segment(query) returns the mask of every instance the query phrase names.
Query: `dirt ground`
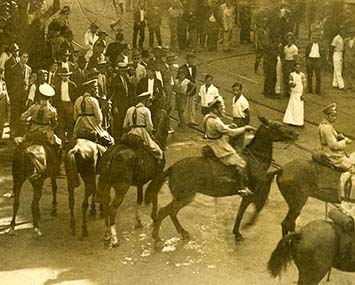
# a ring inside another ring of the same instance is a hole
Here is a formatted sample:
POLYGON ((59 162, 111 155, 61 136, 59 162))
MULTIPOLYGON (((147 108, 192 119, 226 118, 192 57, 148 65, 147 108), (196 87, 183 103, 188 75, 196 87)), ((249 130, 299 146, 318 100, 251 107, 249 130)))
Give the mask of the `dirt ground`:
MULTIPOLYGON (((219 199, 198 195, 193 203, 182 210, 179 215, 180 220, 193 238, 189 241, 181 240, 169 219, 164 220, 161 230, 161 236, 165 241, 165 246, 162 252, 155 252, 151 235, 150 207, 142 208, 143 229, 135 230, 134 225, 136 190, 130 189, 117 215, 117 230, 121 247, 109 250, 103 248, 104 223, 99 217, 90 217, 88 223, 89 237, 84 241, 79 238, 81 223, 81 203, 83 195, 83 187, 76 188, 76 214, 77 236, 70 236, 68 200, 65 177, 60 177, 58 181, 58 216, 54 218, 50 216, 51 204, 51 195, 49 181, 45 185, 40 207, 42 216, 40 223, 43 236, 39 238, 33 234, 31 220, 31 209, 32 190, 27 182, 22 189, 16 236, 8 236, 5 231, 11 219, 12 207, 12 199, 0 198, 0 284, 8 285, 17 284, 35 285, 64 284, 88 285, 131 284, 227 284, 250 285, 295 284, 297 280, 297 270, 292 262, 280 280, 272 280, 265 268, 271 253, 281 237, 281 223, 287 211, 287 206, 274 182, 268 201, 255 226, 241 230, 246 240, 236 245, 232 231, 237 210, 241 200, 238 196, 219 199)), ((217 56, 226 57, 221 51, 216 54, 202 54, 199 58, 199 71, 200 76, 205 72, 214 72, 219 88, 229 90, 232 82, 239 78, 245 85, 245 95, 254 98, 251 103, 252 125, 259 126, 257 115, 263 115, 269 118, 282 120, 282 113, 288 100, 280 100, 276 103, 260 98, 263 76, 253 74, 253 56, 247 56, 216 60, 213 64, 203 63, 217 56)), ((205 143, 200 133, 194 130, 189 129, 184 131, 177 130, 170 138, 167 153, 167 165, 186 157, 199 155, 199 149, 205 143)), ((86 1, 81 2, 93 12, 78 9, 78 1, 65 1, 72 5, 74 16, 81 20, 73 23, 75 36, 81 38, 88 24, 83 12, 92 20, 98 17, 98 24, 106 26, 115 18, 111 8, 103 6, 103 1, 86 1)), ((10 146, 0 149, 0 196, 12 188, 10 160, 12 150, 10 146)), ((310 198, 297 222, 298 226, 304 225, 310 221, 325 218, 325 208, 324 203, 310 198)), ((308 158, 310 153, 295 147, 279 143, 274 145, 274 159, 281 165, 295 158, 301 157, 308 158)), ((299 130, 300 136, 298 143, 305 148, 314 149, 318 147, 318 132, 316 126, 306 123, 305 128, 299 130)), ((355 284, 353 274, 332 270, 331 281, 323 284, 355 284)), ((320 120, 319 104, 308 104, 306 117, 310 122, 320 120)), ((169 191, 165 184, 159 196, 159 205, 166 205, 170 199, 169 191)), ((227 91, 223 91, 229 114, 231 97, 227 91)), ((340 113, 339 120, 342 125, 349 121, 348 115, 340 113)), ((250 47, 237 46, 238 53, 250 52, 250 47)), ((252 207, 246 214, 244 221, 251 215, 252 207)), ((128 30, 130 16, 125 16, 128 30)), ((325 80, 324 86, 331 84, 325 80)))

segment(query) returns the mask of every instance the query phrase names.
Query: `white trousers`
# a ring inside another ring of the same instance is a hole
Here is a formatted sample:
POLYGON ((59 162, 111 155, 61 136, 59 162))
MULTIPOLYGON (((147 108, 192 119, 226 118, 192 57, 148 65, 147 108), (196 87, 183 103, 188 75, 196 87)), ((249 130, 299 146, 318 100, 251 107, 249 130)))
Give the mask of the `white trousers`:
POLYGON ((334 69, 332 86, 334 87, 338 87, 339 89, 343 89, 344 87, 344 81, 342 76, 343 58, 343 53, 341 52, 334 52, 333 57, 333 65, 334 69))

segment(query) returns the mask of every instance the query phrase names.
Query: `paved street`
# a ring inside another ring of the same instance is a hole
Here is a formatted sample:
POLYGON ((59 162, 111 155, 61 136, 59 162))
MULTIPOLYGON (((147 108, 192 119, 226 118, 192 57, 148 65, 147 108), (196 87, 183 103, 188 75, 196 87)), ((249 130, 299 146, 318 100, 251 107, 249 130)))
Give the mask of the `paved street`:
MULTIPOLYGON (((179 219, 193 238, 188 242, 181 240, 170 220, 166 219, 162 225, 161 236, 166 242, 162 252, 155 252, 151 235, 150 207, 143 207, 142 214, 144 228, 137 231, 134 227, 136 191, 131 189, 117 215, 117 229, 121 247, 105 251, 103 244, 104 222, 98 218, 90 218, 88 223, 89 237, 83 241, 78 236, 71 236, 69 230, 69 219, 68 198, 65 178, 58 178, 58 218, 50 217, 51 197, 49 181, 45 185, 41 202, 41 216, 40 226, 43 234, 40 238, 33 235, 31 221, 31 207, 32 191, 28 181, 21 191, 21 203, 17 221, 17 235, 13 237, 6 234, 6 229, 11 219, 12 201, 1 196, 12 188, 10 160, 12 148, 8 146, 0 149, 0 241, 1 246, 0 283, 6 285, 18 284, 35 285, 64 284, 87 285, 132 284, 184 284, 188 285, 203 284, 271 285, 278 284, 297 284, 297 270, 292 262, 280 281, 271 279, 265 267, 269 257, 281 237, 281 222, 287 212, 287 206, 274 181, 268 201, 255 226, 241 230, 246 240, 236 245, 232 231, 237 210, 241 200, 238 196, 218 199, 197 195, 195 201, 180 212, 179 219)), ((206 72, 215 75, 215 81, 226 101, 227 113, 231 113, 231 84, 239 79, 244 85, 244 93, 250 101, 253 126, 259 126, 258 115, 281 121, 287 104, 287 98, 276 100, 265 98, 262 94, 263 76, 253 74, 254 56, 251 46, 241 46, 237 43, 233 52, 227 54, 223 52, 209 53, 201 50, 198 54, 198 75, 201 80, 206 72)), ((306 124, 303 129, 296 129, 300 135, 298 143, 300 147, 279 143, 274 144, 274 159, 280 166, 295 158, 310 158, 309 150, 315 149, 319 146, 317 125, 321 119, 321 107, 335 100, 339 106, 337 128, 346 134, 355 137, 354 115, 355 92, 342 92, 330 90, 330 74, 324 74, 322 97, 306 94, 305 110, 306 124)), ((168 166, 183 158, 200 155, 200 147, 205 143, 200 131, 192 129, 178 130, 173 119, 174 134, 170 136, 166 154, 168 166)), ((325 207, 323 202, 309 199, 296 225, 301 226, 313 220, 325 218, 325 207)), ((114 17, 114 12, 110 4, 106 7, 103 0, 93 1, 79 1, 90 10, 102 15, 96 23, 107 27, 114 17)), ((79 42, 88 24, 83 13, 92 20, 96 18, 95 14, 78 8, 78 0, 65 2, 73 3, 73 15, 82 21, 73 21, 75 36, 79 42)), ((331 281, 323 284, 355 284, 353 274, 332 270, 331 281)), ((76 191, 76 217, 78 234, 81 224, 81 204, 84 188, 80 186, 76 191)), ((169 190, 165 183, 159 197, 159 205, 166 205, 170 200, 169 190)), ((131 15, 126 15, 127 40, 131 39, 129 22, 131 15)), ((253 211, 251 207, 244 218, 244 223, 253 211)), ((354 144, 349 147, 348 152, 355 151, 354 144)), ((165 22, 165 38, 167 34, 165 22)))

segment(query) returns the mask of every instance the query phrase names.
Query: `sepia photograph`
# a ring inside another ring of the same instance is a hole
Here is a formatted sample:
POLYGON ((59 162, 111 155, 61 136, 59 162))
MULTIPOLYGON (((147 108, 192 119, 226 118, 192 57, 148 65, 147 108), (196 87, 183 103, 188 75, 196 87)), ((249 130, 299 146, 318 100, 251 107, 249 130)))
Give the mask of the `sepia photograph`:
POLYGON ((0 285, 345 285, 355 285, 355 0, 0 0, 0 285))

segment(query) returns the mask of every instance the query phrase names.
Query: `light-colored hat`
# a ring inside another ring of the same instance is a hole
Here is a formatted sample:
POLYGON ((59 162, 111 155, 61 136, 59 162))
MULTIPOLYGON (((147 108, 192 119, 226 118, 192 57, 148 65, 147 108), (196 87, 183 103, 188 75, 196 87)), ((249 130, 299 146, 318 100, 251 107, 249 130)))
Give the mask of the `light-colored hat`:
POLYGON ((66 5, 67 6, 65 6, 60 10, 60 14, 65 14, 63 15, 68 14, 70 13, 70 7, 66 5))
POLYGON ((138 95, 137 98, 138 100, 142 100, 148 98, 146 97, 151 97, 151 93, 147 91, 145 92, 144 92, 138 95))
POLYGON ((91 84, 98 84, 98 79, 94 78, 96 79, 92 79, 82 83, 82 86, 85 86, 91 84))
POLYGON ((116 70, 128 70, 129 68, 128 64, 124 62, 119 62, 117 65, 116 70))
POLYGON ((327 115, 331 114, 332 113, 336 113, 336 105, 337 107, 336 103, 332 103, 328 105, 322 109, 322 112, 327 115))
POLYGON ((47 97, 53 97, 55 95, 55 91, 53 87, 47 83, 44 83, 40 85, 38 91, 39 89, 40 94, 47 97))
POLYGON ((68 76, 72 74, 72 72, 70 72, 66 67, 64 68, 59 72, 58 71, 58 75, 64 76, 68 76))

